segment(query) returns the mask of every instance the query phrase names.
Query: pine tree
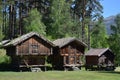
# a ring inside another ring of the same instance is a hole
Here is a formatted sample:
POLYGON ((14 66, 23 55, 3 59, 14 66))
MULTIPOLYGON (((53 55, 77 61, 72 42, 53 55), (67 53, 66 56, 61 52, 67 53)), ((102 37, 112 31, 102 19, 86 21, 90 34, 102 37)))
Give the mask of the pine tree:
POLYGON ((42 18, 42 15, 38 12, 36 8, 34 9, 33 9, 28 13, 28 17, 24 19, 24 32, 26 33, 32 31, 38 32, 38 33, 42 35, 46 35, 46 27, 42 21, 41 22, 42 18))
POLYGON ((96 23, 95 21, 95 25, 91 28, 91 47, 94 48, 104 48, 108 47, 107 40, 108 37, 106 31, 105 26, 103 21, 104 20, 100 18, 96 23))
POLYGON ((87 44, 86 40, 87 42, 87 37, 86 36, 88 35, 86 35, 88 31, 86 31, 86 26, 87 28, 90 21, 92 21, 94 18, 94 20, 100 17, 102 12, 103 7, 101 5, 99 0, 74 0, 73 2, 74 8, 73 6, 73 11, 76 13, 74 14, 78 16, 80 21, 81 21, 81 28, 82 26, 81 30, 82 29, 81 33, 82 37, 82 41, 86 42, 87 44), (88 21, 89 18, 89 22, 88 21))
POLYGON ((65 1, 66 0, 54 0, 51 5, 51 12, 49 17, 50 19, 49 18, 50 23, 47 27, 47 33, 50 37, 51 34, 53 39, 60 38, 68 36, 76 36, 80 33, 77 32, 81 32, 78 30, 80 30, 79 25, 79 21, 74 21, 74 20, 71 15, 70 10, 71 3, 70 5, 70 3, 65 1))
POLYGON ((116 55, 115 58, 115 64, 120 65, 120 14, 118 14, 115 19, 115 21, 116 25, 111 25, 112 34, 110 36, 108 40, 109 46, 110 44, 110 49, 112 49, 112 50, 115 54, 116 55))
MULTIPOLYGON (((0 27, 2 27, 2 6, 0 6, 0 27)), ((2 5, 2 1, 0 1, 0 5, 2 5)))
MULTIPOLYGON (((2 6, 0 6, 0 42, 4 37, 2 30, 3 26, 2 24, 3 22, 2 10, 2 6)), ((0 1, 0 5, 2 5, 2 1, 0 1)))

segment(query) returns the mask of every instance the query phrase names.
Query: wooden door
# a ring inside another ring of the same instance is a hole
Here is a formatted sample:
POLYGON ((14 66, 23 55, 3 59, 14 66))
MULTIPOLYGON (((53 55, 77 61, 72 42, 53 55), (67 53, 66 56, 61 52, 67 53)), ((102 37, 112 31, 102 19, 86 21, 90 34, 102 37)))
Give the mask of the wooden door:
POLYGON ((71 64, 75 64, 75 56, 70 56, 69 64, 70 63, 71 64))

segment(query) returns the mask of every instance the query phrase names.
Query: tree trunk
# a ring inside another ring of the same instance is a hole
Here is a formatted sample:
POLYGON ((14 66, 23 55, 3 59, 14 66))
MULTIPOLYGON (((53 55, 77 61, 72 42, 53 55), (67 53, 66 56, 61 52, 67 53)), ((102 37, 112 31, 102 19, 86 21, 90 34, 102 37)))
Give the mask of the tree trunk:
POLYGON ((85 18, 86 10, 85 9, 86 1, 84 0, 82 2, 83 9, 82 7, 82 41, 85 42, 85 18))
POLYGON ((90 31, 91 23, 89 23, 88 28, 88 49, 89 51, 91 47, 90 46, 91 42, 90 44, 90 31))

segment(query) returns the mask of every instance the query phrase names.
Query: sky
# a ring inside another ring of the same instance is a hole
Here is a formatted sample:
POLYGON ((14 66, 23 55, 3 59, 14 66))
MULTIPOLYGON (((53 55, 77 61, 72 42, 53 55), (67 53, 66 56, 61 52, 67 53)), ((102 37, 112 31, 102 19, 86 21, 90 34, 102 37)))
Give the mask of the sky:
POLYGON ((104 18, 115 15, 119 13, 120 13, 120 0, 102 0, 101 3, 103 7, 103 16, 104 18))

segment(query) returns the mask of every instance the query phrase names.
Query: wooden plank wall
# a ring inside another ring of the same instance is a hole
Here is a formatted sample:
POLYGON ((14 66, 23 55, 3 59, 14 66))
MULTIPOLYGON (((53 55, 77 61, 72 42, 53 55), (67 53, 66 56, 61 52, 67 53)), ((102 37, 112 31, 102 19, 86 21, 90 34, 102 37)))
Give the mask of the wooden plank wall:
POLYGON ((18 52, 17 52, 18 55, 50 55, 51 54, 51 48, 47 47, 47 45, 43 45, 44 43, 42 43, 42 41, 37 41, 36 39, 33 38, 31 38, 28 40, 17 46, 17 50, 18 52), (40 43, 41 42, 41 43, 40 43))
POLYGON ((81 60, 80 62, 80 56, 84 54, 80 52, 82 51, 80 51, 74 46, 68 45, 70 46, 65 46, 67 47, 62 48, 60 52, 62 53, 60 53, 62 57, 63 56, 64 61, 64 65, 69 64, 80 64, 81 60))
POLYGON ((98 63, 98 57, 96 56, 86 56, 86 65, 97 65, 98 63))

